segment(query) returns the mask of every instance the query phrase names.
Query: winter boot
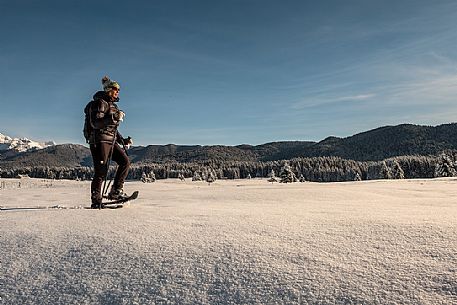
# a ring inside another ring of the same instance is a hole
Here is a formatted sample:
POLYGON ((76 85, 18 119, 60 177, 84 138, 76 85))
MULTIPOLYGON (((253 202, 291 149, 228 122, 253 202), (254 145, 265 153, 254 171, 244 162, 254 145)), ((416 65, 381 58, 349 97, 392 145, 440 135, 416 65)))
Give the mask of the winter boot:
POLYGON ((106 206, 102 203, 92 203, 91 205, 91 209, 104 209, 105 207, 106 206))
POLYGON ((113 187, 108 195, 108 199, 111 200, 119 200, 124 199, 129 197, 129 195, 125 193, 124 193, 122 188, 115 188, 113 187))
POLYGON ((91 209, 99 209, 104 208, 104 206, 102 202, 102 198, 99 193, 95 192, 94 191, 91 195, 91 200, 92 204, 91 205, 91 209))

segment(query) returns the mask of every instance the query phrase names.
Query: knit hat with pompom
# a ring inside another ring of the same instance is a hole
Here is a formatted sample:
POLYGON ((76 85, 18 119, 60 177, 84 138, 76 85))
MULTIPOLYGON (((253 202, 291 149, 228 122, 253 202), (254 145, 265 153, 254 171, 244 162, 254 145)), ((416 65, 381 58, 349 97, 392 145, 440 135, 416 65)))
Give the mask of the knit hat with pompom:
POLYGON ((106 92, 108 92, 115 88, 119 90, 120 89, 120 85, 115 81, 111 80, 108 76, 104 76, 102 79, 103 90, 106 92))

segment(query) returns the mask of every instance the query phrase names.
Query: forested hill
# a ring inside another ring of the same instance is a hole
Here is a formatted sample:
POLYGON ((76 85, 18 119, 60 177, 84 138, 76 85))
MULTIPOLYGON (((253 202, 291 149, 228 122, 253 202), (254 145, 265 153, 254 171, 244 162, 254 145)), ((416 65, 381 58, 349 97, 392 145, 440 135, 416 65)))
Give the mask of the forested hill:
POLYGON ((360 161, 376 160, 382 160, 390 157, 406 155, 435 155, 446 149, 457 149, 457 123, 435 126, 424 126, 408 124, 381 127, 345 138, 329 137, 319 142, 301 141, 295 141, 273 142, 255 146, 249 145, 227 146, 184 146, 174 145, 138 147, 134 148, 131 153, 133 162, 149 161, 160 162, 168 160, 173 160, 181 162, 187 162, 211 159, 215 160, 238 161, 270 161, 301 157, 336 156, 343 158, 360 161))
POLYGON ((0 168, 10 168, 33 167, 41 166, 56 167, 92 166, 90 151, 87 147, 76 144, 64 144, 62 145, 57 145, 38 150, 34 150, 20 153, 11 151, 4 152, 0 152, 0 168))
POLYGON ((302 156, 310 157, 315 156, 338 156, 343 158, 361 161, 372 160, 382 160, 393 156, 410 155, 433 155, 447 149, 457 149, 457 123, 440 125, 435 127, 406 124, 382 127, 345 138, 330 137, 313 145, 302 154, 302 156))
MULTIPOLYGON (((435 155, 446 149, 457 149, 457 123, 451 123, 434 127, 406 124, 382 127, 345 138, 329 137, 319 142, 297 141, 274 142, 260 145, 213 146, 154 145, 143 147, 134 147, 129 150, 130 158, 133 163, 159 163, 171 161, 182 162, 190 162, 211 160, 224 161, 267 161, 289 159, 300 157, 336 156, 346 159, 361 161, 374 160, 372 161, 382 160, 390 157, 406 155, 435 155)), ((91 161, 89 149, 81 145, 65 144, 50 147, 40 150, 14 154, 10 152, 0 152, 0 167, 6 168, 43 165, 44 166, 67 166, 90 165, 91 161)))

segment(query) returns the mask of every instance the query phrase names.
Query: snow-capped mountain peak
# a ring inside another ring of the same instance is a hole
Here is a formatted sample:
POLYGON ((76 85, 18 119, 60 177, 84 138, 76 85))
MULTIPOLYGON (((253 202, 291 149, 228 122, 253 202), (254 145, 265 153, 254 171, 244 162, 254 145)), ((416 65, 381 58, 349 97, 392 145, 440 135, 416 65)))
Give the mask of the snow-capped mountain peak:
POLYGON ((52 141, 44 142, 39 142, 31 140, 27 138, 12 138, 6 135, 0 133, 0 150, 14 150, 20 152, 22 152, 33 149, 42 149, 56 144, 52 141))
POLYGON ((0 144, 2 144, 9 141, 12 141, 12 138, 8 136, 4 135, 0 133, 0 144))

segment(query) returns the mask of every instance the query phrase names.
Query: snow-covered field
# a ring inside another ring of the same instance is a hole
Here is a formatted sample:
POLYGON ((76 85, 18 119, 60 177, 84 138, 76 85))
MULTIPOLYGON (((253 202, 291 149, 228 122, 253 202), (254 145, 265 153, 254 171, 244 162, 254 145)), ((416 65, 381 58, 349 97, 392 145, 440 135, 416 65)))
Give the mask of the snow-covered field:
POLYGON ((4 186, 0 190, 0 288, 0 304, 457 304, 457 179, 374 181, 342 183, 319 183, 270 184, 264 180, 217 181, 211 185, 201 182, 163 180, 150 184, 127 182, 125 191, 140 190, 140 198, 123 209, 109 210, 93 210, 81 208, 89 205, 89 182, 23 180, 19 189, 17 180, 0 179, 4 186), (34 209, 57 206, 65 208, 34 209))

